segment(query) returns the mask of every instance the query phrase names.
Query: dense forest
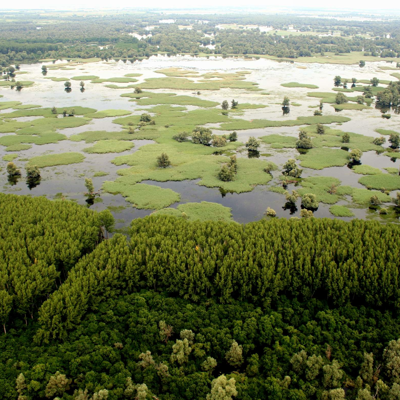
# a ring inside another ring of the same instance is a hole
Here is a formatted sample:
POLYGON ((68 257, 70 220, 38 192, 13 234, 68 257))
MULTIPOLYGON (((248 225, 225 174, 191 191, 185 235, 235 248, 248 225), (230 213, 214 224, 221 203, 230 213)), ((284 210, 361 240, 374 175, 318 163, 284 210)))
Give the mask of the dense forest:
POLYGON ((106 230, 112 230, 113 221, 108 211, 98 213, 68 201, 0 194, 0 320, 4 331, 0 338, 0 398, 25 400, 48 399, 78 400, 123 399, 207 399, 211 400, 254 399, 398 400, 400 396, 400 351, 399 226, 356 220, 351 222, 323 219, 270 219, 244 225, 216 222, 193 222, 166 216, 151 216, 133 221, 128 237, 118 234, 107 240, 106 230))
POLYGON ((241 15, 237 14, 217 15, 171 15, 167 17, 175 20, 175 24, 159 24, 162 14, 154 12, 136 14, 127 12, 110 14, 93 13, 33 12, 23 13, 0 12, 0 66, 6 67, 12 64, 31 62, 37 62, 41 59, 98 58, 136 61, 158 53, 171 55, 182 54, 213 54, 226 56, 237 55, 247 55, 256 56, 265 55, 291 59, 301 57, 318 56, 327 52, 342 54, 354 51, 362 52, 366 55, 387 58, 400 57, 400 31, 398 19, 387 19, 359 21, 346 21, 334 19, 303 17, 294 15, 241 15), (222 30, 218 29, 218 24, 226 24, 270 26, 282 33, 268 34, 257 29, 234 29, 228 26, 222 30), (288 35, 284 34, 290 27, 302 33, 301 35, 288 35), (141 40, 130 35, 134 32, 145 36, 141 40), (146 36, 150 32, 144 28, 151 26, 151 36, 146 36), (204 47, 211 43, 215 48, 204 47))

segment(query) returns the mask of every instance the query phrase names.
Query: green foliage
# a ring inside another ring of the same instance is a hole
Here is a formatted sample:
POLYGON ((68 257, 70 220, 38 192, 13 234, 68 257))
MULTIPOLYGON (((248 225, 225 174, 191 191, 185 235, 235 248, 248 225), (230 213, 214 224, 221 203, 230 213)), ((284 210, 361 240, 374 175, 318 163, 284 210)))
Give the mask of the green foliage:
POLYGON ((341 92, 338 92, 335 98, 335 102, 340 105, 348 102, 348 98, 341 92))
POLYGON ((134 147, 134 143, 123 140, 98 140, 94 146, 85 148, 83 150, 84 152, 94 154, 117 153, 123 152, 129 150, 134 147))
POLYGON ((316 198, 316 195, 311 193, 307 193, 302 196, 302 206, 306 209, 310 210, 314 210, 318 208, 319 204, 316 198))
POLYGON ((350 161, 351 161, 355 163, 361 162, 360 161, 363 154, 361 150, 357 149, 354 149, 350 151, 349 156, 350 161))
POLYGON ((34 157, 29 160, 28 165, 31 166, 35 165, 40 168, 55 166, 60 165, 66 165, 78 163, 82 162, 85 158, 82 154, 70 152, 71 153, 66 153, 52 154, 34 157))
POLYGON ((166 153, 162 153, 158 158, 157 156, 157 166, 160 168, 166 168, 171 165, 171 163, 167 154, 166 153))
POLYGON ((301 175, 303 170, 297 167, 296 162, 294 159, 289 159, 283 166, 283 175, 292 177, 296 178, 300 178, 301 175))
POLYGON ((212 133, 210 129, 201 127, 197 127, 192 133, 192 139, 193 143, 198 144, 209 145, 210 142, 212 138, 212 133))
POLYGON ((308 136, 305 130, 300 130, 299 135, 299 139, 300 140, 296 141, 296 148, 303 149, 311 149, 313 146, 311 140, 308 136))
POLYGON ((254 152, 258 151, 259 145, 260 147, 260 142, 254 137, 250 137, 247 143, 246 144, 246 149, 247 147, 248 151, 252 151, 254 152))
POLYGON ((354 213, 347 207, 346 206, 334 205, 335 206, 331 206, 329 210, 334 216, 339 217, 350 217, 354 216, 354 213))

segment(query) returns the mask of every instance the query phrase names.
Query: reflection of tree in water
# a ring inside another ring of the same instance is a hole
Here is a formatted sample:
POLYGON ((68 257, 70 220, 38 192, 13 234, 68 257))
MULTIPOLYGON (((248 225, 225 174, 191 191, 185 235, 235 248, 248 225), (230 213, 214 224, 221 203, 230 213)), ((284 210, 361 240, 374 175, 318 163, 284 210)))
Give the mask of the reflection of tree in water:
POLYGON ((39 177, 37 178, 27 178, 26 183, 29 189, 30 190, 31 190, 40 184, 41 180, 41 178, 39 177))
POLYGON ((219 190, 221 194, 222 198, 226 196, 226 194, 230 193, 234 193, 234 191, 226 190, 221 187, 220 186, 219 190))
POLYGON ((87 204, 87 206, 88 208, 92 206, 94 203, 94 199, 93 197, 89 197, 85 200, 87 204))
POLYGON ((249 149, 248 154, 248 158, 259 158, 260 156, 260 155, 259 151, 250 151, 249 149))
POLYGON ((282 107, 283 116, 284 115, 289 114, 290 112, 290 107, 282 107))
POLYGON ((12 186, 16 185, 17 184, 19 179, 20 179, 20 175, 8 175, 8 183, 12 186))
POLYGON ((288 210, 290 211, 290 215, 292 215, 298 211, 298 209, 295 203, 290 202, 286 202, 284 206, 282 207, 284 211, 288 210))

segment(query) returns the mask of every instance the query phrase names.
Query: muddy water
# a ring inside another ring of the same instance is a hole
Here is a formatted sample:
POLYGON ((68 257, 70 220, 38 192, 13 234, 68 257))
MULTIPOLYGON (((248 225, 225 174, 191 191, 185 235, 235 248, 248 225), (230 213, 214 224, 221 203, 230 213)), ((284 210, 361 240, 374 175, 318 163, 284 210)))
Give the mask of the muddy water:
MULTIPOLYGON (((70 78, 77 76, 94 75, 103 78, 121 77, 130 73, 141 73, 137 83, 115 84, 120 87, 141 83, 148 78, 164 77, 155 70, 174 67, 188 68, 201 74, 215 71, 222 72, 249 71, 246 80, 258 83, 264 94, 239 90, 225 89, 201 92, 200 98, 219 102, 234 99, 242 103, 249 102, 269 106, 261 109, 248 110, 236 118, 249 119, 293 120, 300 116, 311 116, 320 99, 307 97, 307 92, 332 90, 334 76, 340 75, 344 78, 370 79, 375 76, 381 79, 393 79, 388 71, 383 71, 378 68, 387 63, 367 63, 366 67, 320 64, 280 63, 263 59, 250 61, 241 59, 174 57, 159 57, 139 62, 103 62, 74 66, 72 70, 49 70, 47 77, 70 78), (309 83, 318 85, 320 89, 285 88, 280 85, 287 82, 309 83), (289 115, 282 115, 281 104, 284 95, 301 106, 292 106, 289 115)), ((98 110, 113 109, 124 109, 136 114, 149 107, 139 107, 128 98, 119 97, 123 93, 132 92, 132 89, 111 89, 104 86, 111 83, 95 84, 85 80, 85 92, 79 90, 79 81, 72 80, 72 91, 66 94, 63 82, 54 82, 41 75, 41 65, 21 65, 21 70, 28 72, 19 79, 35 81, 35 85, 20 92, 6 88, 0 88, 1 101, 20 101, 24 103, 59 108, 77 106, 90 107, 98 110)), ((8 184, 3 161, 0 176, 0 185, 2 192, 52 197, 58 195, 85 204, 84 176, 92 177, 97 170, 107 172, 108 176, 92 178, 95 188, 100 189, 104 180, 115 180, 118 176, 117 171, 123 167, 117 167, 110 162, 118 155, 130 154, 152 141, 135 141, 135 147, 129 151, 117 154, 85 154, 85 161, 79 164, 42 169, 41 184, 29 190, 23 178, 15 185, 8 184)), ((267 207, 273 208, 279 217, 299 216, 300 201, 296 211, 284 210, 285 199, 283 195, 268 191, 267 186, 259 186, 249 193, 235 194, 227 193, 223 195, 218 189, 208 188, 197 185, 197 181, 163 182, 143 182, 171 189, 181 194, 181 203, 207 201, 219 203, 232 209, 233 218, 242 224, 262 218, 267 207)), ((349 117, 352 121, 332 127, 373 137, 381 136, 374 131, 379 128, 399 130, 400 116, 393 113, 391 120, 382 120, 380 110, 373 108, 363 111, 343 111, 339 114, 349 117)), ((91 207, 98 210, 110 207, 117 221, 117 227, 128 226, 132 219, 150 214, 153 210, 137 210, 121 196, 102 193, 100 199, 91 207)), ((26 159, 43 154, 72 151, 81 152, 92 144, 65 140, 55 144, 34 146, 29 150, 19 152, 18 166, 23 170, 26 159)), ((305 169, 304 176, 331 176, 340 179, 344 185, 363 188, 358 182, 360 176, 346 166, 329 168, 319 171, 305 169)), ((113 122, 114 118, 94 119, 88 125, 59 131, 67 136, 91 130, 121 131, 121 127, 113 122)), ((299 127, 270 128, 238 131, 239 141, 246 142, 250 136, 260 137, 270 134, 281 134, 297 136, 299 127)), ((259 153, 270 155, 262 158, 272 161, 280 167, 290 158, 294 158, 298 152, 293 149, 275 150, 263 145, 259 153)), ((361 162, 381 169, 399 166, 399 161, 392 162, 389 157, 371 152, 365 152, 361 162)), ((314 216, 332 218, 328 205, 321 204, 314 216)), ((327 103, 323 108, 324 115, 335 115, 335 110, 327 103)), ((365 218, 368 214, 366 209, 354 209, 357 218, 365 218)), ((279 172, 275 171, 273 180, 268 186, 279 185, 279 172)), ((173 91, 178 94, 191 95, 191 91, 173 91)), ((7 153, 1 146, 0 159, 7 153)), ((35 117, 17 119, 25 122, 35 117)), ((238 155, 246 158, 246 151, 238 155)), ((169 93, 173 90, 158 90, 169 93)), ((3 109, 0 113, 12 111, 3 109)), ((344 201, 337 204, 348 204, 344 201)))

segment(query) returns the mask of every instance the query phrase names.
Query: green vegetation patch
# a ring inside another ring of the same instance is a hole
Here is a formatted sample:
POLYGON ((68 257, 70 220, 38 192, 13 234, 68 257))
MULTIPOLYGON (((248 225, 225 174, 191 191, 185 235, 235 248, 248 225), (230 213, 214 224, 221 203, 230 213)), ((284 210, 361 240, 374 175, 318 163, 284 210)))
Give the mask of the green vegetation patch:
POLYGON ((267 144, 271 144, 271 147, 279 149, 284 148, 294 148, 296 147, 296 143, 298 139, 297 137, 280 135, 278 134, 274 134, 266 136, 260 138, 263 142, 267 144))
POLYGON ((340 184, 340 180, 336 178, 330 177, 310 177, 302 180, 301 182, 302 188, 298 189, 298 193, 302 196, 308 193, 312 193, 316 195, 318 202, 329 204, 335 204, 340 199, 338 194, 336 194, 336 189, 340 184))
POLYGON ((331 206, 329 210, 331 213, 332 214, 337 217, 353 217, 354 215, 354 214, 348 207, 339 205, 333 205, 335 206, 331 206))
POLYGON ((384 168, 387 172, 393 174, 397 174, 395 175, 399 174, 399 169, 395 167, 386 167, 388 168, 384 168))
POLYGON ((19 105, 18 105, 12 108, 19 110, 20 109, 27 109, 40 108, 41 106, 42 105, 26 104, 21 104, 19 105))
MULTIPOLYGON (((136 79, 129 77, 114 77, 116 78, 98 79, 100 78, 94 79, 93 78, 92 83, 102 83, 106 82, 115 83, 132 83, 137 82, 137 79, 136 79)), ((74 79, 73 77, 72 79, 74 79)))
POLYGON ((391 197, 380 191, 364 189, 357 188, 353 188, 353 190, 351 194, 353 202, 363 205, 368 205, 372 196, 377 196, 381 202, 391 202, 391 197))
POLYGON ((145 106, 146 105, 170 104, 183 105, 189 105, 201 107, 216 107, 219 103, 212 101, 207 100, 203 100, 197 97, 189 96, 178 96, 172 93, 155 93, 146 91, 139 94, 135 93, 126 93, 121 95, 121 97, 129 97, 139 105, 145 106))
POLYGON ((34 166, 35 165, 41 168, 54 166, 61 165, 65 165, 74 164, 82 162, 86 158, 80 153, 70 152, 68 153, 51 154, 34 157, 29 160, 28 165, 34 166))
POLYGON ((357 165, 352 168, 355 173, 366 175, 373 175, 382 174, 382 172, 380 169, 376 168, 366 165, 357 165))
MULTIPOLYGON (((0 110, 2 110, 10 108, 15 108, 23 103, 19 102, 20 101, 11 101, 3 102, 4 101, 0 102, 0 110)), ((3 117, 4 117, 4 114, 0 115, 3 117)))
POLYGON ((384 174, 378 174, 376 175, 365 176, 359 179, 359 183, 370 188, 377 189, 383 189, 393 191, 391 190, 396 190, 400 189, 400 175, 384 174))
POLYGON ((70 80, 70 78, 56 77, 45 77, 45 79, 48 79, 52 81, 59 82, 65 82, 70 80))
POLYGON ((288 82, 290 83, 285 83, 281 84, 281 86, 289 88, 304 88, 313 89, 317 89, 320 88, 316 85, 312 84, 307 84, 295 82, 288 82))
POLYGON ((130 140, 134 139, 134 135, 130 134, 125 131, 116 132, 110 131, 87 131, 79 134, 73 135, 69 137, 69 140, 74 141, 86 141, 86 143, 91 143, 102 140, 116 140, 114 141, 123 140, 130 140))
POLYGON ((100 154, 109 153, 118 153, 123 152, 129 150, 135 146, 133 142, 114 140, 102 140, 97 142, 94 146, 86 148, 83 151, 87 153, 96 153, 100 154))
POLYGON ((297 156, 300 161, 301 166, 304 167, 318 170, 329 167, 339 166, 343 166, 347 164, 349 160, 349 156, 347 151, 336 149, 322 148, 315 148, 308 150, 306 154, 297 156))
MULTIPOLYGON (((7 87, 16 86, 16 83, 18 82, 6 81, 0 81, 0 87, 7 87)), ((29 87, 33 85, 34 83, 34 81, 17 81, 24 87, 29 87)))
POLYGON ((144 184, 126 184, 122 182, 113 182, 107 181, 103 183, 102 189, 107 192, 114 194, 121 194, 129 202, 133 204, 133 206, 139 209, 159 209, 167 207, 180 200, 180 195, 172 190, 161 188, 157 186, 144 184))
POLYGON ((95 80, 100 78, 98 76, 88 75, 84 75, 82 76, 77 76, 70 78, 73 80, 80 81, 91 80, 95 80))
POLYGON ((333 106, 337 111, 348 110, 361 110, 368 109, 372 108, 368 106, 363 104, 353 103, 345 103, 341 104, 332 104, 332 108, 333 106))
POLYGON ((97 112, 91 114, 87 114, 86 117, 91 118, 97 118, 116 117, 125 116, 131 114, 131 111, 114 109, 110 109, 108 110, 97 111, 97 112))
POLYGON ((101 177, 109 175, 109 173, 102 171, 98 171, 94 173, 93 177, 101 177))
POLYGON ((308 125, 316 124, 320 123, 321 124, 342 123, 350 121, 350 118, 334 115, 330 116, 321 116, 299 117, 295 120, 272 121, 268 120, 253 120, 251 121, 239 119, 222 124, 220 128, 222 130, 242 130, 262 128, 273 127, 291 126, 308 125))
POLYGON ((32 146, 28 144, 17 144, 9 146, 4 150, 9 151, 21 151, 30 149, 32 146))
POLYGON ((8 155, 4 155, 2 158, 3 161, 10 162, 17 158, 18 158, 18 154, 6 154, 8 155))
POLYGON ((396 131, 392 130, 378 129, 374 130, 381 135, 386 135, 390 136, 392 134, 399 134, 400 136, 400 133, 396 131))
POLYGON ((179 205, 176 209, 171 208, 167 208, 162 210, 157 211, 151 215, 153 216, 162 215, 175 216, 175 217, 187 219, 189 221, 193 221, 197 220, 202 221, 215 221, 234 222, 232 218, 231 208, 223 206, 217 203, 202 201, 204 202, 198 203, 187 203, 179 205))
POLYGON ((34 134, 22 135, 23 134, 4 136, 0 137, 0 145, 7 146, 7 148, 19 145, 23 143, 42 145, 46 144, 55 143, 61 140, 65 140, 66 136, 58 133, 52 132, 44 132, 40 135, 32 135, 34 134))
POLYGON ((128 73, 130 74, 126 74, 123 76, 128 77, 139 77, 143 75, 140 73, 128 73))

